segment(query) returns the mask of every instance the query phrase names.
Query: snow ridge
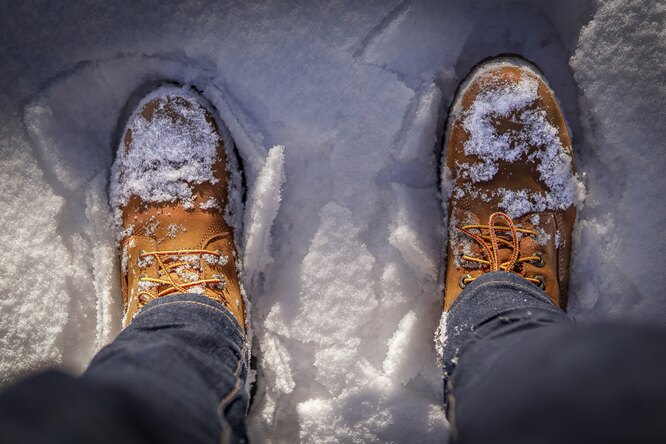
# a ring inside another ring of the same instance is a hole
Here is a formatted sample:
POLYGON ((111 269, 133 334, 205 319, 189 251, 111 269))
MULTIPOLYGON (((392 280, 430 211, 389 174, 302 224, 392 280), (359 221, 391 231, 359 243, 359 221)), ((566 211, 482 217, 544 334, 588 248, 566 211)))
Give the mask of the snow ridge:
POLYGON ((284 168, 284 146, 276 145, 268 153, 264 167, 260 171, 253 188, 250 193, 246 207, 245 218, 245 236, 244 263, 247 280, 256 286, 258 276, 273 261, 270 253, 271 239, 271 228, 279 210, 281 199, 281 191, 286 179, 284 168))

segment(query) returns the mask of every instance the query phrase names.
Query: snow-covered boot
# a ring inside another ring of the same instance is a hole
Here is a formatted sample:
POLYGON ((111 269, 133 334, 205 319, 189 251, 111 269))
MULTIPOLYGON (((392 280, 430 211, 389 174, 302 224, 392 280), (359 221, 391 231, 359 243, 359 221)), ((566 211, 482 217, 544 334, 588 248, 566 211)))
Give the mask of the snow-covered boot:
POLYGON ((570 134, 553 92, 535 67, 518 58, 497 58, 480 64, 460 86, 450 114, 447 129, 442 180, 451 193, 448 202, 448 242, 445 281, 444 309, 448 310, 466 285, 486 272, 502 270, 515 273, 544 290, 557 305, 566 309, 571 236, 575 215, 576 188, 570 134))
POLYGON ((112 171, 110 190, 111 203, 119 230, 121 253, 121 281, 125 314, 122 322, 127 325, 142 307, 155 298, 180 293, 200 293, 224 304, 245 329, 245 306, 239 283, 234 238, 241 217, 240 176, 233 151, 233 143, 222 123, 217 120, 209 103, 191 88, 174 86, 162 86, 143 99, 127 124, 112 171))

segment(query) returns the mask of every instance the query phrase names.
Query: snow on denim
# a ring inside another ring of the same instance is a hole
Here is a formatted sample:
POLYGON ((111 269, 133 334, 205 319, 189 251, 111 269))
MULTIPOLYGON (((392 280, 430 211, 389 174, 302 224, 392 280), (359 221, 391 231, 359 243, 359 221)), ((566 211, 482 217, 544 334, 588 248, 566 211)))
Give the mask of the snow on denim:
POLYGON ((245 384, 247 373, 247 346, 244 332, 224 306, 202 295, 187 294, 164 297, 151 302, 142 309, 132 322, 114 341, 99 352, 81 377, 75 378, 56 371, 50 371, 29 378, 0 394, 0 441, 5 442, 114 442, 204 443, 237 442, 246 439, 245 422, 248 400, 245 384))
POLYGON ((449 312, 446 321, 447 338, 443 352, 445 395, 453 442, 468 443, 510 443, 666 442, 666 330, 658 327, 619 322, 574 323, 536 286, 512 273, 494 272, 485 274, 467 286, 449 312))

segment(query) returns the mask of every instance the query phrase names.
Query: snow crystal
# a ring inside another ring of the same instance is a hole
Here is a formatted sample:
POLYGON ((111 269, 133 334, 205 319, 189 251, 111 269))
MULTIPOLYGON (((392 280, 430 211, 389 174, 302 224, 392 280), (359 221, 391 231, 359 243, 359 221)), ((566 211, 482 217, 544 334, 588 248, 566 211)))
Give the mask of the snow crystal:
POLYGON ((441 365, 443 364, 441 361, 443 354, 444 347, 446 347, 448 337, 447 334, 447 312, 443 312, 440 319, 439 324, 435 333, 435 341, 438 359, 441 365))
POLYGON ((473 182, 482 182, 491 180, 494 177, 498 170, 498 164, 490 162, 464 163, 456 162, 456 168, 460 176, 464 178, 468 178, 473 182))
POLYGON ((155 257, 152 255, 145 255, 143 256, 138 258, 137 261, 137 265, 141 268, 145 268, 149 267, 153 264, 155 257))
POLYGON ((538 226, 540 223, 540 215, 537 213, 530 215, 529 219, 531 224, 535 226, 538 226))
POLYGON ((226 287, 227 283, 225 278, 224 275, 216 275, 215 278, 220 280, 220 282, 213 284, 212 284, 216 289, 220 290, 224 290, 226 287))
POLYGON ((122 273, 126 273, 128 269, 128 266, 129 254, 127 246, 126 246, 122 248, 121 257, 121 271, 122 273))
POLYGON ((186 262, 189 267, 197 270, 201 269, 200 256, 196 254, 186 254, 182 255, 173 255, 169 256, 169 260, 176 261, 181 261, 186 262))
POLYGON ((152 216, 146 223, 143 228, 143 230, 142 235, 148 237, 154 237, 156 231, 160 224, 160 220, 156 220, 154 216, 152 216))
MULTIPOLYGON (((516 161, 524 154, 528 147, 524 141, 515 139, 511 133, 498 134, 492 118, 501 117, 507 117, 535 102, 537 98, 538 81, 527 76, 522 76, 520 82, 503 84, 491 89, 483 90, 472 104, 463 114, 463 126, 470 135, 464 146, 465 155, 475 155, 484 161, 489 163, 501 160, 511 163, 516 161)), ((525 123, 520 114, 517 121, 525 123)), ((553 128, 549 124, 545 130, 553 128)), ((530 134, 529 130, 522 134, 530 134)))
POLYGON ((130 224, 125 227, 126 228, 120 230, 118 235, 118 239, 122 239, 130 236, 135 233, 134 232, 134 228, 135 228, 134 224, 130 224))
POLYGON ((200 279, 199 274, 193 271, 187 266, 181 266, 175 268, 175 272, 178 277, 183 283, 192 282, 196 281, 200 279))
POLYGON ((181 206, 186 210, 193 210, 195 206, 194 199, 193 195, 189 197, 183 197, 181 201, 180 202, 181 206))
POLYGON ((179 232, 185 232, 187 231, 186 227, 180 224, 179 224, 172 223, 167 226, 167 237, 171 239, 173 239, 177 236, 179 232))
POLYGON ((192 286, 188 288, 188 293, 203 294, 205 290, 206 289, 202 286, 192 286))
POLYGON ((211 196, 207 201, 199 203, 199 208, 203 210, 214 209, 222 210, 221 209, 221 207, 216 198, 211 196))
POLYGON ((227 264, 229 259, 228 256, 224 255, 220 255, 208 254, 207 253, 202 255, 202 257, 208 264, 212 265, 216 265, 223 266, 227 264))
POLYGON ((517 191, 501 188, 496 191, 500 198, 499 205, 511 218, 516 218, 522 215, 532 212, 541 212, 547 210, 546 200, 541 193, 534 192, 530 192, 526 190, 519 190, 517 191))
POLYGON ((159 284, 155 282, 143 280, 140 280, 137 287, 139 291, 148 291, 153 288, 158 286, 159 284))

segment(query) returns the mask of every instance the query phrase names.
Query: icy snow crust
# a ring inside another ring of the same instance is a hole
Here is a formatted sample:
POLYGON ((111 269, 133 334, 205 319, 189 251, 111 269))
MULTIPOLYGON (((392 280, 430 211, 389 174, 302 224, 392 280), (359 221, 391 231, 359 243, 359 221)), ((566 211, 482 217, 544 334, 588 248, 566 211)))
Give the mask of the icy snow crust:
MULTIPOLYGON (((147 3, 132 1, 68 3, 65 16, 45 2, 10 1, 0 19, 0 122, 0 191, 2 258, 1 272, 0 375, 4 383, 46 365, 60 365, 81 372, 97 349, 116 336, 120 322, 119 259, 107 192, 110 170, 132 97, 148 83, 170 80, 195 85, 219 112, 243 159, 248 195, 243 233, 246 284, 252 305, 257 388, 248 422, 255 442, 444 442, 448 431, 441 405, 442 385, 433 336, 440 321, 441 289, 438 284, 445 233, 438 188, 438 152, 444 119, 458 84, 476 63, 490 55, 519 52, 544 70, 572 128, 577 168, 589 194, 578 212, 569 312, 578 319, 617 316, 664 321, 662 260, 645 260, 646 252, 663 251, 666 240, 653 230, 663 218, 661 202, 666 192, 665 158, 660 148, 666 138, 666 68, 665 5, 650 0, 584 1, 425 1, 311 2, 253 2, 147 3)), ((445 195, 451 188, 443 174, 445 195)))

